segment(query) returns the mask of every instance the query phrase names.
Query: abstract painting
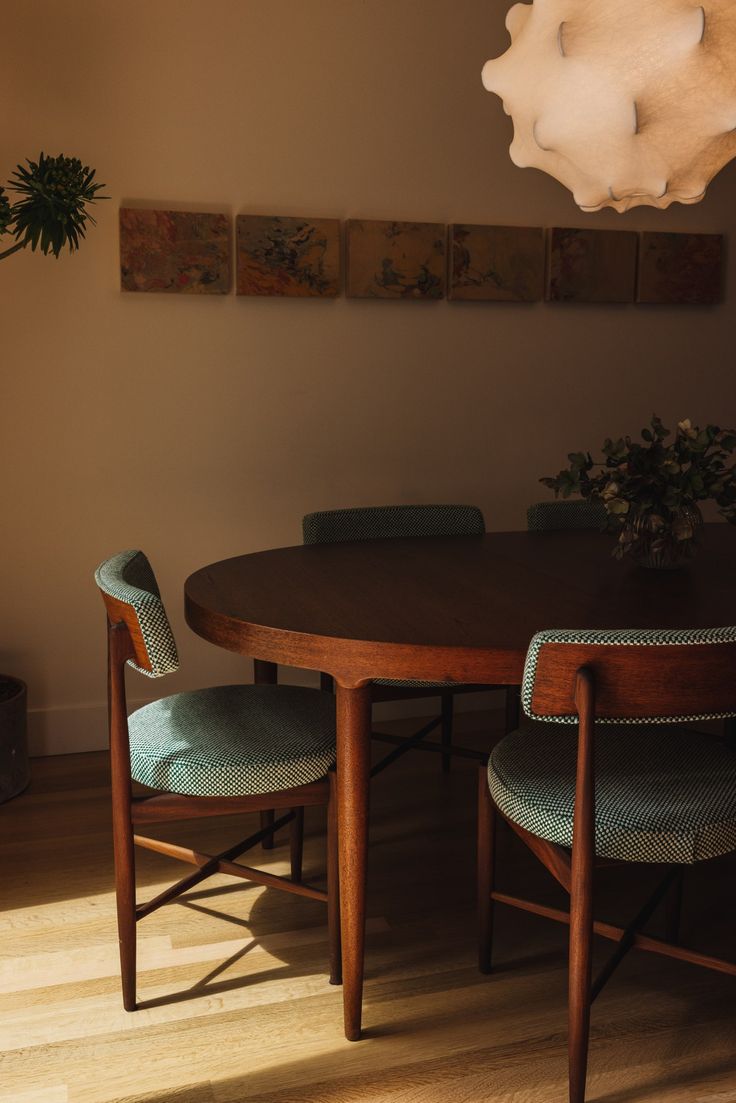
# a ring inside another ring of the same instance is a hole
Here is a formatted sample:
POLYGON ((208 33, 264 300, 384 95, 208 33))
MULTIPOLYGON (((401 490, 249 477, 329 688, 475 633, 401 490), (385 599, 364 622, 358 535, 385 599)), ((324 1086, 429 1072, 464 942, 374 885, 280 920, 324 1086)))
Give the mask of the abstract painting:
POLYGON ((449 295, 450 300, 477 301, 537 301, 543 298, 545 252, 544 231, 540 228, 460 224, 450 226, 451 269, 449 295))
POLYGON ((163 292, 193 294, 226 294, 230 291, 231 243, 230 219, 224 214, 120 208, 120 223, 121 288, 126 291, 163 292))
POLYGON ((643 232, 640 238, 637 302, 651 304, 711 304, 720 301, 722 292, 722 235, 660 232, 643 232))
POLYGON ((240 215, 237 219, 237 294, 263 296, 331 297, 338 296, 340 281, 340 243, 339 220, 240 215))
POLYGON ((550 231, 549 266, 546 297, 551 302, 597 302, 628 303, 634 301, 637 254, 637 236, 636 232, 565 228, 555 228, 550 231))
POLYGON ((398 221, 350 220, 347 224, 347 241, 348 261, 347 294, 351 297, 366 298, 430 300, 443 298, 445 290, 445 232, 443 224, 398 221))

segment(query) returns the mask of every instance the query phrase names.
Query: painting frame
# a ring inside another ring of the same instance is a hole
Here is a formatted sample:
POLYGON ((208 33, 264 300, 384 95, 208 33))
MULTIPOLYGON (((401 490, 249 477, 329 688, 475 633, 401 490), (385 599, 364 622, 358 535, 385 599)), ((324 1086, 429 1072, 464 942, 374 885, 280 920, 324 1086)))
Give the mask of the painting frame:
POLYGON ((346 248, 347 258, 346 293, 349 298, 360 298, 405 301, 437 301, 445 297, 447 284, 446 263, 446 228, 443 223, 366 219, 349 219, 346 224, 346 248))
POLYGON ((249 214, 239 214, 236 218, 236 295, 243 296, 316 298, 336 298, 341 292, 341 236, 339 219, 249 214))
POLYGON ((714 305, 723 301, 724 264, 724 236, 720 234, 645 231, 640 234, 636 303, 646 305, 714 305))
POLYGON ((543 228, 467 223, 451 223, 449 227, 449 252, 450 264, 448 295, 449 301, 504 302, 535 302, 543 300, 545 283, 545 233, 543 228))
POLYGON ((568 303, 629 304, 635 302, 638 247, 638 235, 635 231, 564 227, 553 227, 548 230, 548 252, 545 297, 547 302, 568 303))
POLYGON ((121 207, 119 211, 120 261, 121 289, 126 292, 143 293, 206 294, 226 295, 231 289, 232 229, 230 216, 220 213, 129 207, 121 207))

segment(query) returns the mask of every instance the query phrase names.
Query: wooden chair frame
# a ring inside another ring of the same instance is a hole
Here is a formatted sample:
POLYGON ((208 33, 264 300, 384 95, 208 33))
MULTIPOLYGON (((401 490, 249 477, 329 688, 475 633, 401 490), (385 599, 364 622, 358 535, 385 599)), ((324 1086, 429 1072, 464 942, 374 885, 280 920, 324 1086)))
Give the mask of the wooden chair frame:
POLYGON ((230 797, 187 796, 165 793, 133 797, 125 684, 125 665, 132 658, 140 665, 149 663, 142 641, 136 638, 137 619, 131 607, 103 593, 108 613, 108 692, 112 793, 114 859, 123 1000, 125 1010, 136 1011, 136 923, 216 872, 223 873, 327 903, 328 913, 330 984, 341 984, 341 962, 335 786, 334 770, 325 781, 256 796, 230 797), (267 810, 285 810, 278 820, 219 854, 211 855, 136 833, 138 825, 190 818, 258 812, 267 810), (142 905, 136 902, 135 873, 135 845, 197 866, 196 870, 142 905), (302 882, 303 808, 321 804, 327 807, 327 892, 302 882), (234 860, 285 824, 291 823, 291 879, 238 863, 234 860))
POLYGON ((491 973, 493 912, 495 903, 505 904, 569 925, 568 1019, 569 1103, 584 1103, 591 1005, 630 949, 634 947, 736 976, 736 963, 699 953, 677 944, 683 865, 670 865, 654 892, 625 929, 593 918, 594 869, 626 863, 595 856, 595 808, 594 735, 596 714, 624 716, 634 701, 636 714, 655 717, 692 709, 694 695, 724 711, 727 701, 733 707, 733 671, 736 660, 736 644, 713 645, 710 657, 703 646, 696 648, 705 684, 694 686, 692 676, 684 681, 688 665, 685 647, 667 647, 673 662, 662 672, 661 647, 578 647, 550 644, 544 647, 544 669, 538 669, 540 687, 534 696, 534 711, 562 714, 571 712, 571 694, 578 719, 578 743, 572 849, 568 849, 536 836, 504 816, 490 795, 486 768, 480 767, 478 781, 479 806, 477 856, 480 972, 491 973), (569 912, 500 892, 495 887, 495 838, 497 819, 500 815, 570 896, 569 912), (593 933, 617 942, 617 947, 594 981, 591 973, 593 933), (642 929, 663 899, 669 898, 667 942, 644 934, 642 929))

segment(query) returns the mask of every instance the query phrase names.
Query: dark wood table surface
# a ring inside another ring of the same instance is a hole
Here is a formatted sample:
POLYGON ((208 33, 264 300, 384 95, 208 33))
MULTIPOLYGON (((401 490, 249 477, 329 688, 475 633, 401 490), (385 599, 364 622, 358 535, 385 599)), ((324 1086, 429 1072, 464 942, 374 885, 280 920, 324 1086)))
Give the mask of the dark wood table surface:
POLYGON ((370 744, 370 678, 410 678, 494 684, 520 684, 526 651, 534 632, 547 628, 641 627, 702 628, 736 624, 736 528, 722 524, 706 525, 694 563, 677 571, 654 571, 611 558, 612 536, 594 531, 493 533, 485 536, 400 539, 290 547, 246 555, 206 566, 191 575, 185 585, 185 618, 195 633, 220 646, 265 661, 323 671, 335 677, 337 700, 337 765, 345 1026, 348 1039, 360 1038, 361 1020, 370 744))

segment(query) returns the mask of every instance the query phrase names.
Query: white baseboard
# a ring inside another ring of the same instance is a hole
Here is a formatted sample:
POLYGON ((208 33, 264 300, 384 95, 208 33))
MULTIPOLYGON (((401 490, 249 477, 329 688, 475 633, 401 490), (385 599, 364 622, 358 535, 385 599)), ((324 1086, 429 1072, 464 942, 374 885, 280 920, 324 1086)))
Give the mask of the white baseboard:
POLYGON ((67 754, 105 749, 108 743, 107 726, 107 707, 106 703, 78 706, 29 710, 28 725, 29 753, 33 757, 67 754))
MULTIPOLYGON (((83 705, 30 710, 28 718, 29 750, 31 756, 36 757, 104 750, 108 746, 106 702, 83 705)), ((376 704, 373 717, 379 721, 420 716, 428 711, 417 698, 376 704)), ((495 709, 503 706, 500 691, 490 691, 456 696, 454 709, 460 713, 495 709)), ((131 709, 139 707, 146 701, 128 701, 131 709)))

